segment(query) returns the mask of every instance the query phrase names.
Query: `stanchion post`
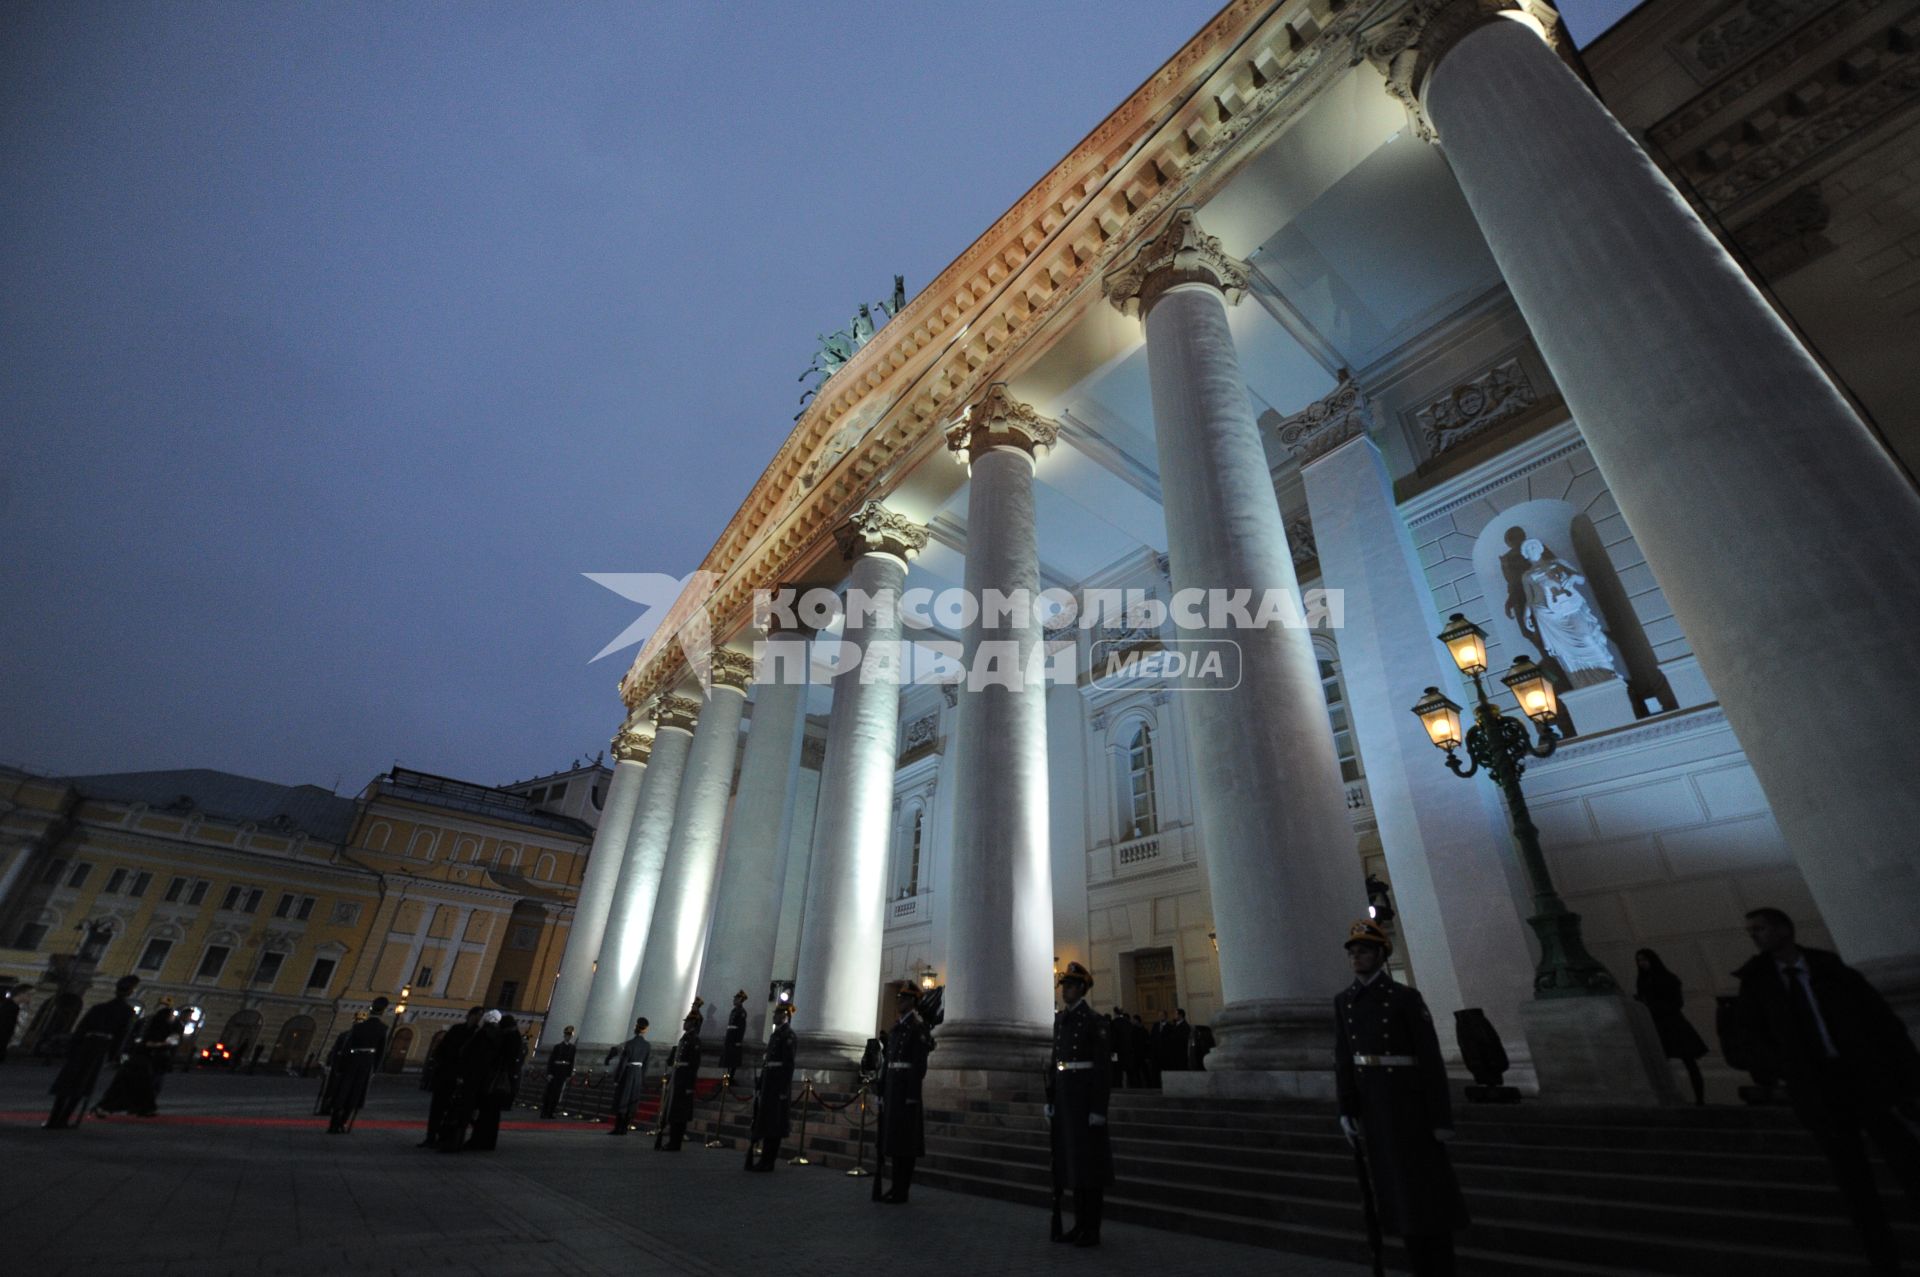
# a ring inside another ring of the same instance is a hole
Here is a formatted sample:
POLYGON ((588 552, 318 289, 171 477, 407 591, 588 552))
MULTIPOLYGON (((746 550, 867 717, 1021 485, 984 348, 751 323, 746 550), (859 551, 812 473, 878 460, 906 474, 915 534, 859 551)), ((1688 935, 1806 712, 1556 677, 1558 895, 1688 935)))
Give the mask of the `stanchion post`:
POLYGON ((860 1107, 860 1122, 858 1136, 858 1146, 855 1166, 845 1174, 849 1177, 867 1177, 870 1173, 864 1167, 864 1162, 867 1126, 867 1087, 863 1084, 856 1097, 860 1107))
POLYGON ((725 1108, 731 1081, 730 1073, 722 1072, 719 1084, 718 1106, 712 1135, 703 1146, 710 1149, 725 1147, 724 1142, 720 1137, 720 1128, 724 1121, 725 1108))
POLYGON ((813 1094, 813 1087, 810 1079, 803 1079, 803 1088, 801 1098, 800 1128, 798 1148, 795 1156, 787 1160, 789 1166, 803 1166, 812 1164, 805 1155, 807 1122, 807 1101, 809 1096, 813 1094))

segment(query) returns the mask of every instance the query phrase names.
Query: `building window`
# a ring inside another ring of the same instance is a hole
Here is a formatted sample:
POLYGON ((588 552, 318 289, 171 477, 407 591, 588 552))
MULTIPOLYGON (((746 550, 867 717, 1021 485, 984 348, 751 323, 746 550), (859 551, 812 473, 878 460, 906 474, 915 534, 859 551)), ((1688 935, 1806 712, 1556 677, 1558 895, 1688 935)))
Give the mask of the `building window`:
POLYGON ((203 902, 209 889, 210 883, 206 880, 197 880, 194 884, 187 903, 191 906, 197 906, 203 902))
POLYGON ((111 872, 107 883, 103 889, 103 894, 119 894, 129 875, 129 871, 123 868, 115 868, 111 872))
POLYGON ((501 1008, 510 1010, 515 1006, 518 990, 518 981, 507 980, 502 982, 499 993, 498 1001, 501 1008))
POLYGON ((1351 727, 1343 684, 1335 662, 1322 657, 1318 663, 1343 782, 1352 782, 1361 779, 1362 771, 1351 727))
POLYGON ((558 804, 566 797, 569 787, 567 782, 555 783, 550 787, 547 801, 551 804, 558 804))
POLYGON ((154 938, 149 941, 136 966, 138 970, 156 972, 160 970, 173 945, 172 939, 154 938))
POLYGON ((164 896, 165 902, 172 903, 179 902, 190 881, 182 877, 173 877, 170 882, 164 896))
POLYGON ((917 895, 924 839, 925 808, 916 806, 909 822, 903 832, 903 838, 897 857, 896 898, 906 899, 917 895))
POLYGON ((336 967, 336 960, 332 958, 320 958, 315 961, 305 986, 308 991, 324 992, 329 986, 336 967))
POLYGON ((66 887, 76 889, 83 886, 93 867, 90 862, 80 862, 75 864, 66 881, 66 887))
POLYGON ((305 921, 309 919, 316 903, 316 899, 310 896, 302 897, 294 915, 296 920, 305 921))
POLYGON ((536 806, 544 803, 547 797, 548 790, 544 786, 529 791, 527 797, 530 804, 536 806))
POLYGON ((136 874, 127 894, 133 898, 142 898, 146 894, 154 875, 147 871, 142 871, 136 874))
POLYGON ((195 977, 196 981, 213 981, 218 979, 231 953, 230 946, 212 945, 206 949, 195 977))
POLYGON ((536 947, 540 928, 527 924, 513 926, 509 936, 509 947, 518 950, 530 950, 536 947))
POLYGON ((274 916, 278 918, 289 918, 297 897, 283 892, 277 904, 274 916))
POLYGON ((48 924, 36 923, 25 924, 17 936, 13 947, 25 950, 39 950, 48 931, 48 924))
POLYGON ((224 910, 232 910, 236 908, 241 898, 244 889, 237 885, 229 887, 224 896, 220 908, 224 910))
POLYGON ((590 801, 595 811, 602 811, 606 793, 606 786, 597 780, 590 791, 590 801))
POLYGON ((48 885, 57 884, 62 878, 65 873, 70 862, 67 857, 56 857, 49 861, 40 878, 40 883, 48 885))
POLYGON ((1157 833, 1157 820, 1153 750, 1150 729, 1143 723, 1135 728, 1125 755, 1126 779, 1126 794, 1122 811, 1123 837, 1128 840, 1157 833))
POLYGON ((251 914, 256 912, 262 902, 264 894, 263 889, 252 889, 248 893, 242 907, 242 911, 251 914))
POLYGON ((254 974, 252 982, 257 985, 270 985, 276 980, 286 955, 277 951, 268 951, 263 953, 254 974))
POLYGON ((414 983, 420 985, 425 986, 429 984, 431 980, 433 968, 430 966, 421 966, 419 970, 417 977, 414 983))

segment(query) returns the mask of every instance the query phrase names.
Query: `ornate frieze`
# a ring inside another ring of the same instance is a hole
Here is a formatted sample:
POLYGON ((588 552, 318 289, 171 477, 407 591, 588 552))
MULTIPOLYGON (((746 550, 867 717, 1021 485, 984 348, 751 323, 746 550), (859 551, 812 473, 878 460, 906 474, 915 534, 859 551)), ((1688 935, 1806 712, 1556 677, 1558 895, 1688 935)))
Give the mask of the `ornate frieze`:
POLYGON ((1285 522, 1285 534, 1295 568, 1299 570, 1318 562, 1317 547, 1309 515, 1303 514, 1285 522))
POLYGON ((1102 281, 1106 298, 1127 315, 1144 314, 1165 290, 1183 283, 1205 283, 1220 290, 1230 305, 1238 302, 1248 287, 1248 268, 1245 263, 1226 254, 1219 239, 1202 231, 1193 208, 1180 208, 1157 235, 1142 244, 1125 264, 1107 274, 1102 281))
POLYGON ((701 706, 699 702, 691 698, 670 694, 660 696, 653 706, 652 715, 657 730, 678 730, 690 733, 694 730, 701 706))
POLYGON ((1830 210, 1819 184, 1815 182, 1802 186, 1732 232, 1735 241, 1769 278, 1776 278, 1818 257, 1833 247, 1823 234, 1830 220, 1830 210))
POLYGON ((869 500, 836 531, 836 539, 845 558, 851 560, 870 553, 888 553, 906 560, 926 546, 929 538, 928 529, 885 507, 881 502, 869 500))
POLYGON ((982 399, 965 410, 959 419, 945 430, 948 449, 969 461, 999 446, 1016 448, 1032 456, 1052 447, 1059 437, 1059 422, 1041 416, 1029 405, 1013 399, 1005 383, 995 382, 982 399))
POLYGON ((632 762, 644 765, 649 760, 654 738, 652 734, 626 727, 612 739, 611 750, 616 762, 632 762))
POLYGON ((1320 400, 1281 420, 1276 427, 1280 440, 1302 465, 1308 464, 1350 440, 1368 434, 1373 424, 1370 408, 1347 369, 1340 369, 1336 388, 1320 400))
POLYGON ((1539 397, 1517 355, 1491 367, 1477 377, 1459 384, 1414 413, 1430 457, 1437 455, 1534 406, 1539 397))
POLYGON ((1832 0, 1741 0, 1720 10, 1692 34, 1670 46, 1679 59, 1704 80, 1718 74, 1829 6, 1832 0))
POLYGON ((1423 141, 1437 141, 1437 133, 1423 111, 1421 96, 1426 79, 1443 58, 1464 36, 1506 13, 1521 14, 1533 21, 1557 50, 1563 45, 1564 31, 1556 11, 1539 0, 1412 0, 1356 34, 1358 55, 1373 63, 1385 78, 1388 91, 1406 106, 1417 134, 1423 141))
POLYGON ((938 741, 938 711, 924 714, 906 723, 901 730, 899 758, 904 763, 932 750, 938 741))

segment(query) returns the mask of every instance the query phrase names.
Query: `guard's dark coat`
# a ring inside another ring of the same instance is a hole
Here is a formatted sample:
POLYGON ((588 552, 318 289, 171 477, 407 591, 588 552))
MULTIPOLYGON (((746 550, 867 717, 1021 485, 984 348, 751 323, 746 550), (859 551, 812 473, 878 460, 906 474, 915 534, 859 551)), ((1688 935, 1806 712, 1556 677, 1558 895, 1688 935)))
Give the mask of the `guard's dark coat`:
POLYGON ((552 1049, 546 1064, 546 1074, 549 1079, 557 1078, 564 1082, 574 1070, 577 1051, 575 1044, 571 1042, 563 1042, 552 1049))
POLYGON ((619 1056, 614 1066, 616 1079, 613 1103, 614 1111, 629 1111, 645 1097, 646 1071, 650 1055, 650 1042, 642 1035, 636 1034, 621 1047, 619 1056))
POLYGON ((922 1086, 932 1045, 930 1029, 916 1012, 909 1012, 888 1030, 884 1041, 878 1145, 888 1158, 921 1156, 925 1153, 922 1086))
POLYGON ((339 1079, 334 1091, 332 1108, 335 1113, 342 1114, 356 1111, 364 1105, 369 1083, 383 1054, 387 1039, 388 1027, 385 1022, 374 1016, 347 1029, 337 1047, 338 1055, 337 1074, 339 1079))
POLYGON ((1106 1119, 1111 1088, 1109 1023, 1083 1000, 1056 1013, 1051 1052, 1045 1083, 1047 1102, 1054 1106, 1052 1146, 1059 1183, 1075 1190, 1104 1188, 1114 1178, 1107 1128, 1090 1123, 1093 1116, 1106 1119), (1082 1069, 1060 1067, 1083 1062, 1091 1062, 1095 1067, 1082 1069))
POLYGON ((668 1102, 668 1124, 683 1124, 690 1120, 695 1106, 695 1086, 702 1060, 703 1044, 697 1028, 684 1031, 674 1048, 668 1102))
POLYGON ((49 1088, 49 1093, 58 1096, 84 1096, 94 1089, 102 1063, 118 1055, 136 1019, 136 1013, 130 1002, 117 997, 111 1001, 97 1005, 87 1011, 73 1029, 66 1059, 49 1088))
POLYGON ((744 1006, 735 1006, 730 1011, 719 1057, 719 1066, 722 1071, 730 1075, 736 1072, 744 1061, 744 1041, 749 1020, 744 1006))
POLYGON ((769 1037, 757 1085, 750 1139, 761 1141, 784 1139, 790 1132, 791 1087, 796 1054, 797 1036, 788 1024, 778 1024, 769 1037))
POLYGON ((1340 1114, 1360 1121, 1383 1230, 1405 1236, 1436 1236, 1463 1229, 1470 1220, 1445 1148, 1432 1132, 1453 1127, 1448 1081, 1431 1016, 1420 994, 1382 973, 1369 985, 1359 981, 1336 996, 1336 1074, 1340 1114), (1354 1055, 1414 1057, 1414 1066, 1355 1066, 1354 1055))

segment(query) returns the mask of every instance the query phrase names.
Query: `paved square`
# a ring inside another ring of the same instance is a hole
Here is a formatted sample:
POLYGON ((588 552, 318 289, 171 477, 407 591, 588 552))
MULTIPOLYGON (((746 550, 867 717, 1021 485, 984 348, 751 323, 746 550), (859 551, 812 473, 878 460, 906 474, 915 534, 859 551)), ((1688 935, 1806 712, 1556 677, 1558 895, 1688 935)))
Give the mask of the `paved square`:
POLYGON ((1100 1251, 1079 1251, 1049 1243, 1046 1215, 1027 1207, 917 1186, 906 1210, 875 1207, 867 1183, 824 1168, 782 1168, 770 1177, 743 1174, 739 1153, 690 1146, 679 1155, 657 1154, 644 1134, 609 1139, 604 1127, 529 1121, 504 1129, 497 1153, 446 1155, 417 1148, 427 1098, 411 1079, 381 1078, 354 1134, 331 1138, 309 1113, 316 1083, 282 1078, 189 1074, 169 1077, 158 1119, 89 1120, 74 1133, 41 1132, 50 1069, 14 1058, 0 1072, 0 1255, 32 1258, 37 1274, 222 1274, 409 1273, 724 1274, 765 1271, 800 1277, 907 1269, 917 1274, 1150 1273, 1202 1269, 1211 1273, 1348 1277, 1362 1268, 1173 1233, 1109 1223, 1100 1251))

